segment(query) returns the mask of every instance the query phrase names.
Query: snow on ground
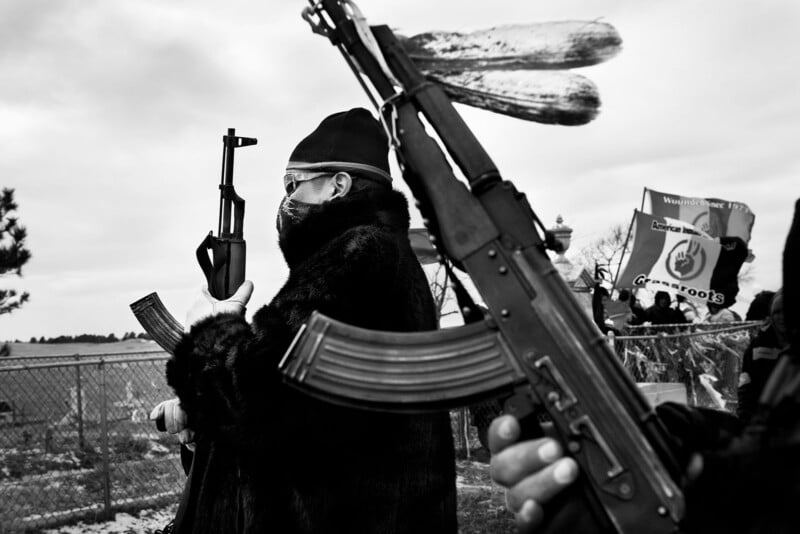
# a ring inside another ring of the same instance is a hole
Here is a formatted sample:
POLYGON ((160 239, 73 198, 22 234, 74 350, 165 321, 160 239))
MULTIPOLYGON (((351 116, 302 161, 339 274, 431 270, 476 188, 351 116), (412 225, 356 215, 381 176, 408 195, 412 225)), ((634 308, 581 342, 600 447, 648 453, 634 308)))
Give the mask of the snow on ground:
POLYGON ((100 523, 79 523, 72 525, 40 531, 44 534, 151 534, 162 528, 173 518, 177 508, 177 504, 161 509, 149 509, 143 510, 134 515, 126 513, 117 513, 114 520, 100 523))
MULTIPOLYGON (((145 509, 134 515, 126 513, 117 513, 114 520, 100 523, 79 523, 54 529, 42 530, 42 534, 152 534, 156 531, 163 528, 174 516, 177 510, 177 502, 169 507, 158 509, 145 509)), ((459 460, 458 467, 457 486, 461 499, 481 497, 481 503, 490 502, 486 499, 496 492, 497 502, 503 504, 502 492, 488 479, 488 467, 486 463, 466 460, 459 460)), ((478 509, 478 515, 483 512, 478 509)))

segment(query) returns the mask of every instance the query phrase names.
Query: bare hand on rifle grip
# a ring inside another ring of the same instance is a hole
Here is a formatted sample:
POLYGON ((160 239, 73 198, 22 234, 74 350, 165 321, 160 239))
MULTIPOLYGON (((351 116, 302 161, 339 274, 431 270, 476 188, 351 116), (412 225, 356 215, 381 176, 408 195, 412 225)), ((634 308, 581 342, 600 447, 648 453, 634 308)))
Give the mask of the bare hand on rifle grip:
MULTIPOLYGON (((490 472, 492 480, 506 489, 506 506, 514 515, 520 533, 534 533, 545 517, 543 507, 578 477, 579 471, 578 465, 571 457, 564 457, 561 446, 553 439, 547 438, 519 441, 521 429, 518 420, 507 414, 493 419, 488 432, 489 445, 491 452, 490 472)), ((691 482, 699 477, 703 470, 703 457, 699 454, 695 453, 690 455, 688 464, 685 472, 687 481, 691 482)))
POLYGON ((573 482, 578 477, 578 465, 572 458, 564 457, 562 449, 558 442, 550 438, 544 438, 518 442, 520 434, 520 426, 516 418, 507 414, 495 419, 490 426, 488 435, 490 448, 492 455, 490 469, 492 479, 506 489, 506 506, 514 514, 520 532, 534 532, 544 517, 543 506, 573 482))
POLYGON ((227 299, 223 300, 219 300, 212 296, 206 286, 201 288, 201 295, 195 302, 187 313, 185 330, 188 332, 194 324, 207 317, 223 313, 235 313, 241 315, 245 314, 246 306, 252 294, 254 286, 251 281, 245 280, 233 295, 227 299))

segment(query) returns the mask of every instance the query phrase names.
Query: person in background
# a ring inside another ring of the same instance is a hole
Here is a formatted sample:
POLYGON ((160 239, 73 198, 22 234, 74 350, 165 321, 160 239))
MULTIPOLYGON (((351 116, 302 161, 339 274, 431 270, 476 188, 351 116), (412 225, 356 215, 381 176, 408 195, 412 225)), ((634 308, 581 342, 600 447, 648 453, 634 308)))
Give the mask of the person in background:
POLYGON ((592 298, 592 302, 593 320, 603 334, 606 334, 610 331, 614 330, 613 327, 607 324, 608 314, 606 309, 607 303, 611 300, 607 289, 598 283, 594 287, 592 298))
POLYGON ((707 305, 708 313, 705 318, 705 322, 710 323, 727 323, 740 321, 740 317, 732 310, 728 307, 724 307, 718 304, 709 302, 707 305))
POLYGON ((639 303, 633 292, 627 289, 622 289, 619 293, 618 300, 621 302, 627 302, 633 315, 629 322, 631 326, 641 325, 645 322, 646 318, 645 310, 639 303))
POLYGON ((630 293, 627 289, 623 289, 619 293, 616 300, 611 300, 607 301, 606 306, 607 317, 613 327, 616 335, 624 333, 631 325, 635 320, 635 316, 633 311, 630 306, 630 293))
POLYGON ((766 383, 776 364, 781 350, 785 344, 785 340, 778 325, 783 324, 783 292, 780 288, 777 292, 763 291, 756 295, 748 310, 746 317, 747 321, 763 320, 758 330, 743 353, 737 391, 737 415, 746 422, 755 412, 759 397, 766 383))
POLYGON ((653 325, 683 324, 688 322, 686 318, 682 313, 671 306, 671 297, 669 293, 665 291, 657 291, 654 300, 654 304, 645 310, 645 321, 653 325))
POLYGON ((699 313, 696 306, 687 298, 680 294, 676 294, 676 309, 682 313, 687 321, 691 323, 699 321, 699 313))
POLYGON ((754 297, 749 306, 745 316, 745 321, 763 321, 769 318, 774 298, 776 291, 764 290, 757 293, 754 297))

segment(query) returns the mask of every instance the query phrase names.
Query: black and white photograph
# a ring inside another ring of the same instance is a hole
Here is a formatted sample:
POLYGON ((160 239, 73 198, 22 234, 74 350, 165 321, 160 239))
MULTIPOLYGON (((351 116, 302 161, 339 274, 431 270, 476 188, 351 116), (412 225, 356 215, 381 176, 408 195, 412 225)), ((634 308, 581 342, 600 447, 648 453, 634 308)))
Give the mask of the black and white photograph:
POLYGON ((800 264, 800 4, 790 2, 551 0, 490 2, 363 0, 192 1, 5 0, 0 12, 0 534, 515 534, 791 534, 800 528, 800 264))

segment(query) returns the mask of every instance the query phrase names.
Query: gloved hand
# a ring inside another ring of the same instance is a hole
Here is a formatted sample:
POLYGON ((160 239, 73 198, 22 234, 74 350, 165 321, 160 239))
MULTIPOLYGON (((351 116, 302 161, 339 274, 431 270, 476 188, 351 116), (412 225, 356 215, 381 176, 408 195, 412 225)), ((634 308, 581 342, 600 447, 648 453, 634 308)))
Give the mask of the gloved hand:
POLYGON ((185 329, 187 333, 194 324, 207 317, 222 313, 236 313, 242 315, 245 313, 246 305, 252 294, 254 285, 251 281, 247 280, 242 283, 234 294, 226 300, 219 300, 213 297, 209 292, 207 287, 201 287, 201 295, 195 302, 187 313, 187 318, 185 324, 185 329))
POLYGON ((187 427, 187 415, 180 405, 179 399, 175 398, 160 403, 151 411, 149 419, 155 421, 158 430, 167 432, 171 434, 177 434, 180 442, 186 445, 190 450, 194 451, 194 432, 187 427))

